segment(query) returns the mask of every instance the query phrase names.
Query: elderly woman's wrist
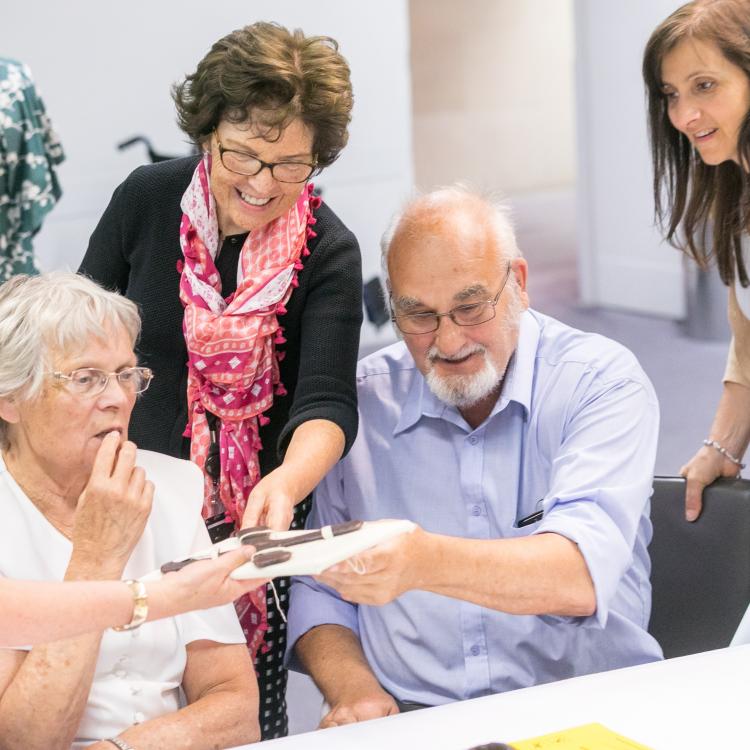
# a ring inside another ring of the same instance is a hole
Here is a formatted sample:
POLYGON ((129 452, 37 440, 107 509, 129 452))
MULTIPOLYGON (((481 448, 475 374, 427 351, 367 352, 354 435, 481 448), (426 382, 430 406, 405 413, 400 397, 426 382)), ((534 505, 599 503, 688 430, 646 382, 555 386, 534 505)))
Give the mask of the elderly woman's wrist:
POLYGON ((124 565, 114 561, 94 558, 89 558, 85 556, 77 556, 74 550, 66 570, 65 576, 65 580, 121 580, 124 565))
POLYGON ((136 750, 127 740, 125 740, 121 737, 107 737, 107 739, 101 741, 105 744, 101 747, 103 747, 107 745, 118 748, 118 750, 136 750))
POLYGON ((156 620, 168 617, 173 617, 189 610, 189 605, 193 598, 195 589, 183 581, 181 577, 170 574, 157 581, 149 581, 146 585, 149 601, 149 620, 156 620))

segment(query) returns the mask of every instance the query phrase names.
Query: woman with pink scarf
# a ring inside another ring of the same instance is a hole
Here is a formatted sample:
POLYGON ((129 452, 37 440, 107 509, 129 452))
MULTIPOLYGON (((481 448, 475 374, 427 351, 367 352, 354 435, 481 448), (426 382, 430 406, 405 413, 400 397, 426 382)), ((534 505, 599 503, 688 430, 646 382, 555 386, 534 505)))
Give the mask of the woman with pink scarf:
MULTIPOLYGON (((256 23, 221 38, 173 93, 182 130, 201 148, 201 155, 137 168, 118 188, 92 236, 80 271, 140 304, 144 326, 138 349, 140 363, 155 371, 154 385, 135 406, 129 435, 139 447, 191 459, 203 469, 205 482, 204 515, 215 538, 241 527, 263 524, 279 530, 303 525, 311 491, 354 441, 357 428, 355 370, 362 313, 360 255, 355 237, 313 191, 312 178, 337 158, 347 141, 352 102, 349 66, 330 37, 312 37, 269 23, 256 23)), ((259 674, 262 739, 286 735, 285 673, 282 662, 286 639, 284 622, 265 589, 237 601, 237 611, 259 674)), ((275 581, 281 606, 286 609, 286 580, 275 581)))

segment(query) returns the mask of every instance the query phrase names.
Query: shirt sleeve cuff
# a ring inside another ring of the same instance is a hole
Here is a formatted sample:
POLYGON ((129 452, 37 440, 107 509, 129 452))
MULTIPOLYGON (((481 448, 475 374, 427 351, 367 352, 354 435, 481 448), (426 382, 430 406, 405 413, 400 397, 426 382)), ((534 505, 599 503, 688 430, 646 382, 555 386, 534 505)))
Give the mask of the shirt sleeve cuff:
POLYGON ((294 577, 292 581, 287 629, 287 648, 284 661, 287 668, 300 672, 306 672, 294 653, 297 640, 314 627, 326 624, 332 624, 347 627, 359 637, 358 618, 358 606, 342 600, 334 590, 319 583, 309 577, 294 577))
POLYGON ((596 625, 602 628, 606 626, 609 610, 609 604, 615 596, 619 582, 632 562, 632 550, 625 542, 620 530, 607 513, 592 500, 582 500, 576 504, 576 509, 561 508, 546 515, 534 533, 556 533, 574 542, 578 547, 586 564, 594 586, 596 601, 596 610, 592 616, 580 618, 557 618, 587 626, 596 625))

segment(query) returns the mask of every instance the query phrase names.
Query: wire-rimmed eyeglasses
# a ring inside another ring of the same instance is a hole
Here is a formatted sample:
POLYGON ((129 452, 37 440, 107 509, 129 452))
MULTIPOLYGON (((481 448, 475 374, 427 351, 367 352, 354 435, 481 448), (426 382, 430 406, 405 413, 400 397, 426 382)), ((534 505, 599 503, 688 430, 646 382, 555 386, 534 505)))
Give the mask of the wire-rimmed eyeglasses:
POLYGON ((433 332, 439 328, 440 318, 449 317, 454 324, 460 326, 474 326, 487 322, 495 317, 497 304, 506 285, 511 271, 511 264, 508 263, 507 270, 502 285, 494 298, 483 300, 475 303, 459 305, 446 312, 441 313, 429 312, 410 313, 399 315, 392 312, 392 320, 402 333, 411 334, 423 334, 433 332))
POLYGON ((79 396, 95 396, 104 392, 111 378, 115 377, 123 390, 133 394, 138 394, 146 391, 153 377, 153 373, 149 367, 135 367, 125 368, 117 372, 108 373, 100 369, 94 368, 79 368, 68 373, 56 372, 51 373, 53 378, 62 382, 69 391, 79 396))
POLYGON ((228 171, 245 176, 254 176, 260 173, 264 168, 268 168, 273 178, 279 182, 288 183, 301 183, 306 181, 313 173, 317 167, 317 162, 310 163, 293 161, 285 161, 273 163, 266 162, 249 153, 232 149, 225 148, 221 143, 215 131, 217 145, 222 164, 228 171))

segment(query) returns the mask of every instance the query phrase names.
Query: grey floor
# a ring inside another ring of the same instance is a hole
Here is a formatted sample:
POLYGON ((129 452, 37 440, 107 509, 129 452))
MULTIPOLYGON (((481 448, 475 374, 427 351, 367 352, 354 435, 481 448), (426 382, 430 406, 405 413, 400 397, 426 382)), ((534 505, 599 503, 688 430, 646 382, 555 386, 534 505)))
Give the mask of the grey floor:
MULTIPOLYGON (((721 382, 728 341, 706 341, 688 337, 683 326, 678 322, 610 310, 585 308, 578 303, 575 233, 570 217, 575 215, 571 194, 550 194, 542 222, 522 203, 516 207, 518 243, 529 262, 529 292, 533 307, 579 329, 596 332, 619 341, 632 350, 653 382, 661 406, 661 427, 655 474, 677 474, 681 465, 693 454, 707 434, 721 390, 721 382)), ((288 695, 291 733, 309 731, 315 727, 320 716, 321 698, 311 681, 304 676, 291 674, 288 695)))
MULTIPOLYGON (((677 474, 680 467, 697 449, 708 432, 721 391, 721 382, 729 341, 705 341, 687 337, 683 325, 674 321, 608 310, 584 308, 561 297, 550 281, 547 268, 541 275, 541 287, 535 307, 577 328, 602 334, 621 342, 635 354, 654 385, 661 406, 661 429, 655 470, 657 474, 677 474)), ((560 269, 558 279, 565 278, 565 269, 560 269)), ((532 280, 531 292, 534 297, 534 284, 532 280)))

